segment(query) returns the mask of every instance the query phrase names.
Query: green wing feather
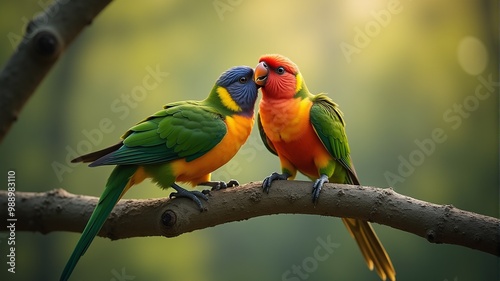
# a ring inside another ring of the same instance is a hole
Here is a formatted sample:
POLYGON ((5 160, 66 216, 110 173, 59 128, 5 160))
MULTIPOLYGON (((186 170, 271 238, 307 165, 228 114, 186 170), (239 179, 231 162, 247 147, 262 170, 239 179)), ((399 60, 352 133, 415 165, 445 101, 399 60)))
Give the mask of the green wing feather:
POLYGON ((312 97, 313 105, 310 111, 310 119, 316 133, 329 153, 348 171, 349 178, 348 180, 350 184, 360 184, 351 160, 347 136, 345 130, 345 124, 342 113, 337 104, 333 102, 330 98, 323 94, 319 94, 312 97))
POLYGON ((159 111, 131 128, 122 136, 123 144, 116 150, 101 157, 93 162, 89 166, 110 165, 136 165, 159 164, 174 160, 183 158, 187 161, 191 161, 203 155, 219 143, 227 133, 227 128, 223 116, 212 108, 195 101, 187 101, 166 105, 164 109, 159 111))
POLYGON ((273 154, 277 156, 279 156, 278 155, 274 146, 271 141, 267 138, 267 134, 266 136, 260 117, 260 114, 258 114, 258 118, 257 118, 259 133, 262 140, 266 148, 273 154))
MULTIPOLYGON (((352 164, 348 142, 345 130, 345 125, 341 111, 335 103, 325 95, 321 94, 312 98, 314 104, 311 108, 310 117, 313 127, 321 141, 328 151, 348 172, 347 183, 352 184, 359 185, 360 183, 352 164)), ((366 221, 349 218, 342 218, 343 221, 351 235, 356 241, 370 269, 375 268, 382 280, 386 279, 395 280, 395 270, 389 257, 370 224, 366 221)))
POLYGON ((60 281, 67 280, 71 274, 80 258, 85 252, 95 237, 102 227, 107 218, 119 199, 130 178, 135 172, 137 170, 137 166, 133 165, 128 165, 126 166, 118 166, 114 169, 107 182, 106 187, 101 196, 72 254, 65 267, 60 279, 60 281))

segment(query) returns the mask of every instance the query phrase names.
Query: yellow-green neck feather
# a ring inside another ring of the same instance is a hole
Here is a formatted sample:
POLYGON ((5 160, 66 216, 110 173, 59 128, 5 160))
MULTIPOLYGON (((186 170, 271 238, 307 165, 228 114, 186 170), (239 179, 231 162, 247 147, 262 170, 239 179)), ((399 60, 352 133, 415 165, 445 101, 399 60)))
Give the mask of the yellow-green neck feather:
POLYGON ((218 95, 223 106, 224 106, 232 111, 237 112, 241 112, 242 110, 240 106, 235 102, 229 93, 225 88, 221 87, 217 87, 216 91, 218 95))
POLYGON ((299 97, 304 98, 309 97, 313 94, 310 93, 300 72, 295 75, 296 83, 294 99, 299 97))
POLYGON ((295 92, 298 93, 303 87, 303 78, 301 74, 302 73, 298 73, 296 76, 296 88, 295 92))

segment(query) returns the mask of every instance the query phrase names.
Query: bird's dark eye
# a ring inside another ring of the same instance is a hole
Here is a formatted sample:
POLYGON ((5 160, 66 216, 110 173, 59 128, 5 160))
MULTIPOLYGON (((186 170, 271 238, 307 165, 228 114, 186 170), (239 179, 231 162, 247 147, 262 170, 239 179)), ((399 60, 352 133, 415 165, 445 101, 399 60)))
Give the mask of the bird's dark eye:
POLYGON ((280 66, 280 68, 279 66, 276 70, 277 73, 281 75, 285 73, 285 69, 284 68, 280 66))
POLYGON ((243 78, 242 76, 239 80, 239 82, 243 84, 247 82, 247 78, 243 76, 243 78))

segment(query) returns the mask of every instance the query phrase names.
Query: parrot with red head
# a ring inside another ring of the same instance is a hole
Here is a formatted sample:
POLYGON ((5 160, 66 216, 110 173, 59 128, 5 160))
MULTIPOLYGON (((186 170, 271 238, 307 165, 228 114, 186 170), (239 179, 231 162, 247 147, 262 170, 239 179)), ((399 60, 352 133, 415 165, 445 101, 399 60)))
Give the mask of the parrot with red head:
MULTIPOLYGON (((258 126, 261 137, 268 150, 279 157, 282 173, 274 173, 263 180, 263 190, 269 192, 272 181, 294 179, 298 171, 314 181, 312 192, 312 202, 317 202, 324 183, 330 182, 337 183, 359 185, 360 183, 352 163, 348 141, 345 130, 344 117, 337 104, 324 94, 315 95, 310 93, 296 64, 286 57, 278 54, 262 55, 254 72, 254 81, 261 87, 262 97, 259 107, 258 126)), ((395 270, 389 257, 370 224, 366 221, 349 218, 342 218, 344 223, 351 235, 356 241, 367 263, 370 270, 375 269, 381 279, 395 280, 395 270)))

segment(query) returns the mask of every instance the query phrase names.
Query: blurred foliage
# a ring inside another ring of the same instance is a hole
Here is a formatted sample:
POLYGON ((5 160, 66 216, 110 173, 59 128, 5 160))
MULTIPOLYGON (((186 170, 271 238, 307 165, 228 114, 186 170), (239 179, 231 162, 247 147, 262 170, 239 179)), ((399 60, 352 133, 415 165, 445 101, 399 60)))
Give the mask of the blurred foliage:
MULTIPOLYGON (((111 167, 89 169, 85 165, 69 166, 66 159, 75 151, 96 150, 115 143, 122 132, 166 103, 179 100, 204 98, 221 72, 234 65, 255 65, 263 53, 282 53, 299 65, 311 91, 328 93, 344 110, 354 162, 363 184, 382 187, 392 186, 397 192, 434 203, 451 204, 459 208, 498 217, 499 181, 499 144, 498 83, 485 99, 473 99, 481 78, 498 82, 498 1, 372 1, 223 1, 169 1, 115 1, 76 39, 22 111, 19 119, 0 146, 0 171, 5 174, 10 169, 16 170, 18 191, 43 191, 62 187, 73 193, 99 196, 111 167), (131 96, 148 74, 148 67, 169 73, 144 95, 131 96), (401 159, 414 162, 412 172, 391 183, 386 178, 388 172, 401 176, 397 169, 403 163, 401 159), (445 141, 428 144, 437 128, 445 135, 445 141), (346 43, 356 49, 348 56, 342 48, 346 43), (58 174, 53 168, 56 162, 67 168, 58 174), (104 133, 99 124, 102 120, 111 124, 104 133), (428 143, 426 154, 416 143, 428 143)), ((301 215, 279 215, 259 218, 190 233, 177 238, 136 238, 111 242, 101 238, 96 239, 76 268, 72 280, 119 280, 114 274, 126 273, 131 280, 282 280, 282 274, 312 257, 319 240, 330 237, 339 247, 313 271, 294 280, 378 280, 376 274, 368 270, 355 244, 338 219, 301 215)), ((420 237, 375 224, 378 235, 392 257, 399 280, 499 280, 497 257, 457 246, 430 244, 420 237)), ((5 263, 6 243, 0 241, 3 268, 0 273, 1 280, 56 280, 80 235, 73 233, 53 233, 46 235, 17 232, 17 273, 7 275, 5 263)), ((264 149, 255 129, 250 140, 230 163, 213 174, 214 179, 237 178, 241 183, 260 180, 280 167, 278 160, 264 149)), ((0 27, 0 64, 4 64, 14 50, 16 36, 21 36, 28 20, 48 4, 43 1, 1 1, 3 10, 0 27)), ((143 183, 127 193, 126 198, 164 197, 169 194, 150 183, 143 183)))

